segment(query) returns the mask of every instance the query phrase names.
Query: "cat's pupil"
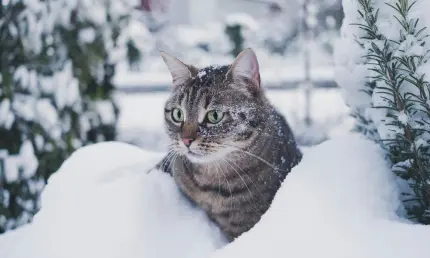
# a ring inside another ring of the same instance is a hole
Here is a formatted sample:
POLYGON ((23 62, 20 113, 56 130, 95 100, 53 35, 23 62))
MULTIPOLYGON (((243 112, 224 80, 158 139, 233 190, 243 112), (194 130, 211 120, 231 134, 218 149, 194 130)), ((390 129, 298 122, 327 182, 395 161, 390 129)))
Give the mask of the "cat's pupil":
POLYGON ((182 122, 183 118, 183 114, 181 110, 177 108, 175 108, 172 112, 172 119, 176 122, 182 122))
POLYGON ((218 113, 216 112, 214 112, 213 115, 214 120, 218 120, 218 113))

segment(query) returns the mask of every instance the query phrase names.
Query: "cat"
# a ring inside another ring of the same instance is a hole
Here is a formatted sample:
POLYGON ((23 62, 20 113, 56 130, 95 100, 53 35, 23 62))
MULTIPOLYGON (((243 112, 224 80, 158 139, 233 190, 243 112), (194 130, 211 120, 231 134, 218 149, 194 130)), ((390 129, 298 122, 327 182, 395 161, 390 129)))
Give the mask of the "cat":
POLYGON ((171 141, 170 152, 156 167, 172 175, 180 190, 194 203, 204 209, 210 219, 214 221, 230 241, 250 230, 267 210, 282 182, 291 169, 301 161, 302 154, 297 146, 294 136, 284 117, 272 106, 266 97, 260 81, 259 65, 255 54, 252 49, 244 49, 231 65, 205 67, 201 69, 185 64, 178 59, 164 52, 161 55, 171 74, 173 82, 172 94, 165 104, 165 126, 171 141))

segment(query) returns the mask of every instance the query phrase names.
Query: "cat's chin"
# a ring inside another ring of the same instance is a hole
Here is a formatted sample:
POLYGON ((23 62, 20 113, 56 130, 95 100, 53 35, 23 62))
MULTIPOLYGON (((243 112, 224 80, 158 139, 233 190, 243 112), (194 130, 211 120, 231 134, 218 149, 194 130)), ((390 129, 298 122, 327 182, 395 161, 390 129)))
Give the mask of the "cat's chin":
POLYGON ((216 155, 201 155, 190 152, 186 154, 186 157, 193 163, 201 163, 199 164, 206 163, 210 163, 218 159, 214 156, 216 155))
POLYGON ((225 153, 217 153, 205 155, 202 155, 191 152, 190 152, 186 154, 187 159, 193 163, 204 164, 222 161, 223 160, 223 156, 225 156, 225 153))

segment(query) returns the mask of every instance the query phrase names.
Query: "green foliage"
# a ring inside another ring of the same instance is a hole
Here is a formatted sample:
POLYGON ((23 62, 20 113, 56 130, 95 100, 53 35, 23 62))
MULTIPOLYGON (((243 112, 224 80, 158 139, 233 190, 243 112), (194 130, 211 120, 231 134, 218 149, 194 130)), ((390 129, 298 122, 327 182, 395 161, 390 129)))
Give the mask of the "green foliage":
MULTIPOLYGON (((388 38, 378 27, 379 9, 375 9, 373 0, 358 0, 360 7, 359 13, 362 23, 354 24, 366 33, 357 40, 361 45, 367 49, 366 62, 370 70, 369 83, 364 86, 364 91, 373 97, 373 109, 381 109, 385 117, 378 121, 361 120, 361 124, 376 123, 379 128, 389 132, 381 137, 381 144, 386 150, 393 164, 393 171, 408 182, 413 193, 404 192, 404 200, 411 219, 416 220, 421 223, 430 224, 430 112, 429 101, 430 87, 425 73, 418 72, 418 68, 426 63, 429 58, 429 51, 427 50, 418 55, 413 51, 406 51, 405 48, 418 47, 428 49, 426 40, 428 36, 426 28, 422 26, 418 18, 410 18, 409 12, 416 6, 416 1, 399 0, 385 5, 394 13, 392 20, 400 25, 399 38, 388 38)), ((376 135, 376 125, 373 131, 370 135, 376 135)), ((366 125, 358 129, 363 132, 366 125)), ((375 136, 370 139, 377 140, 375 136)))
POLYGON ((115 51, 121 47, 117 42, 122 29, 127 25, 129 15, 114 13, 109 1, 96 2, 105 6, 106 12, 105 22, 94 22, 78 3, 72 8, 59 11, 67 1, 57 0, 48 2, 41 0, 33 3, 30 12, 24 1, 11 1, 7 4, 0 4, 0 158, 0 233, 27 223, 39 209, 39 196, 48 179, 74 150, 84 145, 107 140, 114 140, 116 136, 116 123, 119 111, 113 99, 114 86, 112 80, 115 73, 115 51), (63 15, 67 17, 56 17, 63 15))

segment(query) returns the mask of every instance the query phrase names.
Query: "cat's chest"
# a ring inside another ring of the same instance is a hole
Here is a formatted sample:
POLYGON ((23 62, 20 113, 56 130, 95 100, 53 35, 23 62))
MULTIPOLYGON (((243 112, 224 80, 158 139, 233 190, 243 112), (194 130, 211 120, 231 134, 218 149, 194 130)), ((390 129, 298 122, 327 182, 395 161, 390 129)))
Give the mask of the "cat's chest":
POLYGON ((202 176, 188 172, 184 171, 180 171, 173 174, 175 180, 180 189, 194 202, 199 206, 205 210, 210 213, 216 213, 226 210, 227 205, 231 205, 231 200, 220 194, 219 187, 222 183, 224 179, 218 178, 217 175, 209 176, 202 176))

